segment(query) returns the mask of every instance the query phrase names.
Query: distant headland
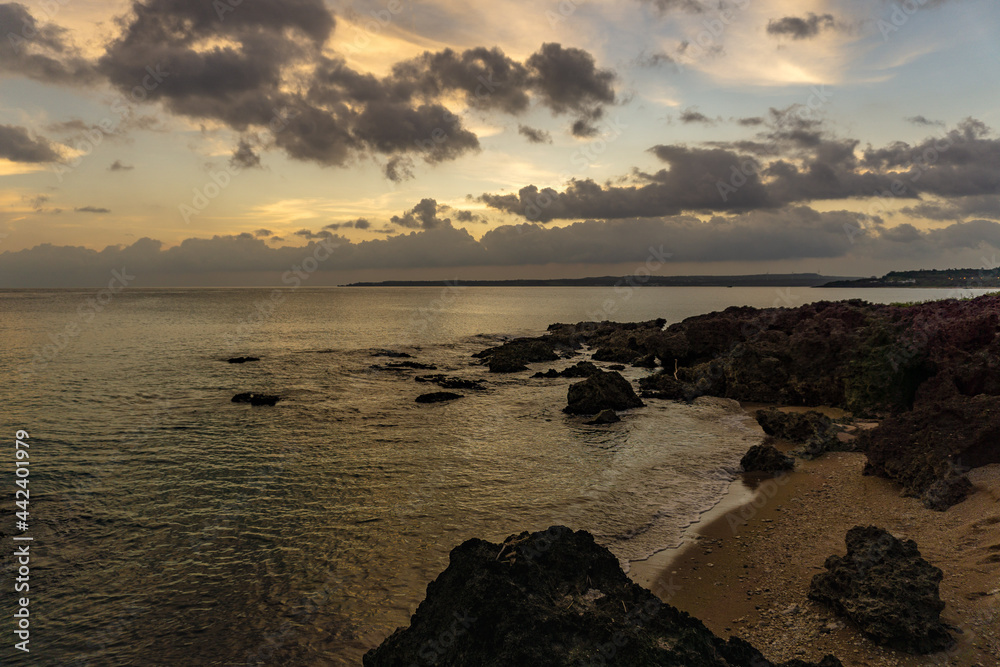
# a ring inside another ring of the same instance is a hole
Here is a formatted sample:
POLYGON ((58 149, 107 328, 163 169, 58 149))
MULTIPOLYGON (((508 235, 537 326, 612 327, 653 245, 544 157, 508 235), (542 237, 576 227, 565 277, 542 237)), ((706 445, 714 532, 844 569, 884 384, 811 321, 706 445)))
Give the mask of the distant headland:
POLYGON ((949 269, 939 270, 892 271, 879 278, 875 277, 856 279, 838 279, 819 286, 824 287, 902 287, 925 288, 989 288, 1000 287, 1000 273, 995 269, 949 269))
MULTIPOLYGON (((775 287, 792 286, 825 286, 832 281, 850 282, 856 278, 823 276, 815 273, 795 273, 791 274, 771 274, 704 276, 656 276, 646 275, 545 279, 479 280, 455 280, 448 283, 456 286, 481 287, 612 287, 624 285, 661 287, 668 286, 744 287, 751 286, 775 287)), ((394 280, 390 281, 350 283, 346 287, 398 287, 434 287, 442 285, 442 281, 394 280)))

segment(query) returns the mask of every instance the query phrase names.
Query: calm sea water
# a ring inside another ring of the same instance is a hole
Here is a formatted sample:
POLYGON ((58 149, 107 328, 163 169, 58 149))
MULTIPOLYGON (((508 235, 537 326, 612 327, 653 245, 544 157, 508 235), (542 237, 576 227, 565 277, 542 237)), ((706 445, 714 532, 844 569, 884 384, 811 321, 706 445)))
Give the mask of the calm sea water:
MULTIPOLYGON (((538 335, 551 323, 594 319, 674 321, 731 305, 793 306, 819 299, 858 298, 884 302, 949 297, 941 290, 829 290, 754 288, 442 288, 266 289, 132 290, 110 295, 84 290, 0 291, 0 401, 8 464, 3 465, 3 617, 13 614, 13 438, 17 428, 30 432, 31 654, 13 651, 9 621, 4 621, 0 663, 39 665, 354 665, 397 626, 405 625, 454 546, 473 535, 493 540, 559 523, 590 530, 627 564, 677 542, 682 529, 716 501, 759 430, 741 414, 718 404, 683 405, 653 401, 611 427, 590 427, 561 413, 569 380, 531 380, 524 374, 490 376, 470 355, 511 335, 538 335), (373 370, 375 348, 401 349, 451 375, 487 380, 488 389, 447 404, 417 405, 414 397, 435 387, 414 382, 415 373, 373 370), (280 394, 284 399, 272 408, 232 404, 231 395, 245 390, 280 394), (233 366, 226 357, 259 355, 261 362, 233 366)), ((627 370, 633 380, 648 371, 627 370)))

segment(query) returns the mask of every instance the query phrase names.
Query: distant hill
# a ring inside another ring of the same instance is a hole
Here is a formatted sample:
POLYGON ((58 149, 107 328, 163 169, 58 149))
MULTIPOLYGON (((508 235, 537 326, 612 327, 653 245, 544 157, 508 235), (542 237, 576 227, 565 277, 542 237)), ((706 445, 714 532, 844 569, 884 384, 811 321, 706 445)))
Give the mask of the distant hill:
MULTIPOLYGON (((660 287, 669 286, 712 286, 717 287, 746 286, 822 286, 832 281, 852 281, 852 278, 822 276, 815 273, 801 273, 797 274, 770 274, 711 276, 611 276, 570 279, 470 280, 447 281, 449 285, 476 287, 609 287, 625 285, 660 287)), ((395 286, 433 287, 442 285, 442 281, 384 281, 380 282, 359 282, 345 285, 349 287, 395 286)))
POLYGON ((890 272, 879 278, 874 277, 849 280, 835 280, 819 286, 824 287, 903 287, 926 288, 989 288, 1000 287, 1000 274, 997 270, 971 269, 948 269, 946 270, 931 270, 897 271, 890 272))

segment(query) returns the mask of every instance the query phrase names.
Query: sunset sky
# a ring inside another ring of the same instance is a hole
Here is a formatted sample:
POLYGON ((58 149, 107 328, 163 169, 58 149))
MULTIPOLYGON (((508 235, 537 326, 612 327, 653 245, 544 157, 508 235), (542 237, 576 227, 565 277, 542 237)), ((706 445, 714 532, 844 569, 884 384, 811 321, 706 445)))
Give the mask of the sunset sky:
POLYGON ((284 272, 316 259, 308 285, 328 285, 354 280, 581 276, 631 273, 655 252, 670 254, 661 274, 819 272, 830 275, 869 275, 910 268, 997 267, 1000 249, 1000 5, 992 0, 911 0, 902 4, 869 0, 573 0, 529 2, 254 0, 41 0, 0 6, 0 286, 91 286, 106 283, 113 268, 137 275, 135 285, 280 285, 284 272))

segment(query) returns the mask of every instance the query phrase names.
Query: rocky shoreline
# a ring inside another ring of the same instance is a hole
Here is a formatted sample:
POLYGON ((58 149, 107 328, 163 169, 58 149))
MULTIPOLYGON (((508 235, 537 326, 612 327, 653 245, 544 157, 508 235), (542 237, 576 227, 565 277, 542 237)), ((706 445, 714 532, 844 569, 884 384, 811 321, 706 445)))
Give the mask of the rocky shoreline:
MULTIPOLYGON (((973 665, 997 664, 1000 654, 995 635, 980 629, 980 642, 970 649, 937 591, 950 577, 1000 577, 1000 552, 986 554, 974 571, 951 572, 934 564, 946 546, 934 544, 926 561, 924 541, 908 542, 907 533, 945 524, 974 506, 988 515, 966 531, 976 536, 977 548, 1000 550, 1000 491, 993 482, 1000 467, 1000 297, 987 296, 972 300, 884 306, 858 301, 820 302, 793 309, 731 308, 667 326, 664 320, 635 323, 590 322, 551 325, 543 337, 514 339, 473 355, 492 373, 526 373, 530 365, 589 354, 590 359, 560 371, 537 372, 532 378, 575 378, 567 389, 566 414, 601 416, 587 424, 614 423, 620 411, 643 408, 644 400, 683 400, 709 396, 789 406, 828 406, 849 412, 850 418, 836 420, 800 410, 761 410, 755 414, 768 438, 743 458, 748 477, 761 485, 775 472, 782 479, 841 462, 840 488, 825 487, 824 498, 838 504, 836 529, 823 535, 828 551, 819 558, 813 544, 786 544, 781 560, 755 552, 768 566, 755 577, 753 561, 713 572, 714 587, 729 579, 751 599, 774 588, 788 594, 783 578, 802 583, 797 557, 808 563, 809 582, 781 612, 792 641, 746 632, 745 617, 720 620, 713 610, 734 596, 732 589, 702 591, 700 607, 681 596, 679 607, 705 620, 709 627, 671 606, 678 603, 662 576, 649 579, 660 599, 628 581, 612 556, 588 534, 557 526, 543 533, 512 535, 500 545, 473 539, 453 550, 450 565, 432 585, 408 628, 401 628, 365 658, 365 665, 425 664, 419 656, 433 644, 434 664, 529 664, 770 665, 805 665, 938 664, 908 660, 908 653, 929 653, 950 660, 960 646, 973 665), (880 484, 882 505, 907 504, 910 521, 902 532, 893 517, 849 494, 847 488, 880 484), (652 369, 639 383, 640 394, 618 373, 592 361, 652 369), (456 607, 491 618, 487 628, 454 628, 456 607), (808 619, 829 617, 820 633, 799 631, 799 611, 817 606, 808 619), (819 641, 820 634, 850 635, 855 646, 819 641), (641 625, 626 614, 649 608, 641 625), (876 418, 875 422, 853 423, 855 417, 876 418), (821 645, 835 649, 824 656, 816 651, 821 645), (856 661, 860 641, 864 660, 856 661)), ((809 516, 809 503, 790 503, 771 507, 788 531, 828 522, 826 516, 809 516)), ((745 550, 736 525, 752 525, 757 509, 729 524, 729 555, 745 550)), ((965 595, 993 599, 998 593, 985 584, 965 595)), ((995 621, 996 602, 979 610, 995 621)), ((709 538, 721 549, 728 540, 718 535, 709 538)), ((688 577, 700 567, 689 563, 688 577)))

